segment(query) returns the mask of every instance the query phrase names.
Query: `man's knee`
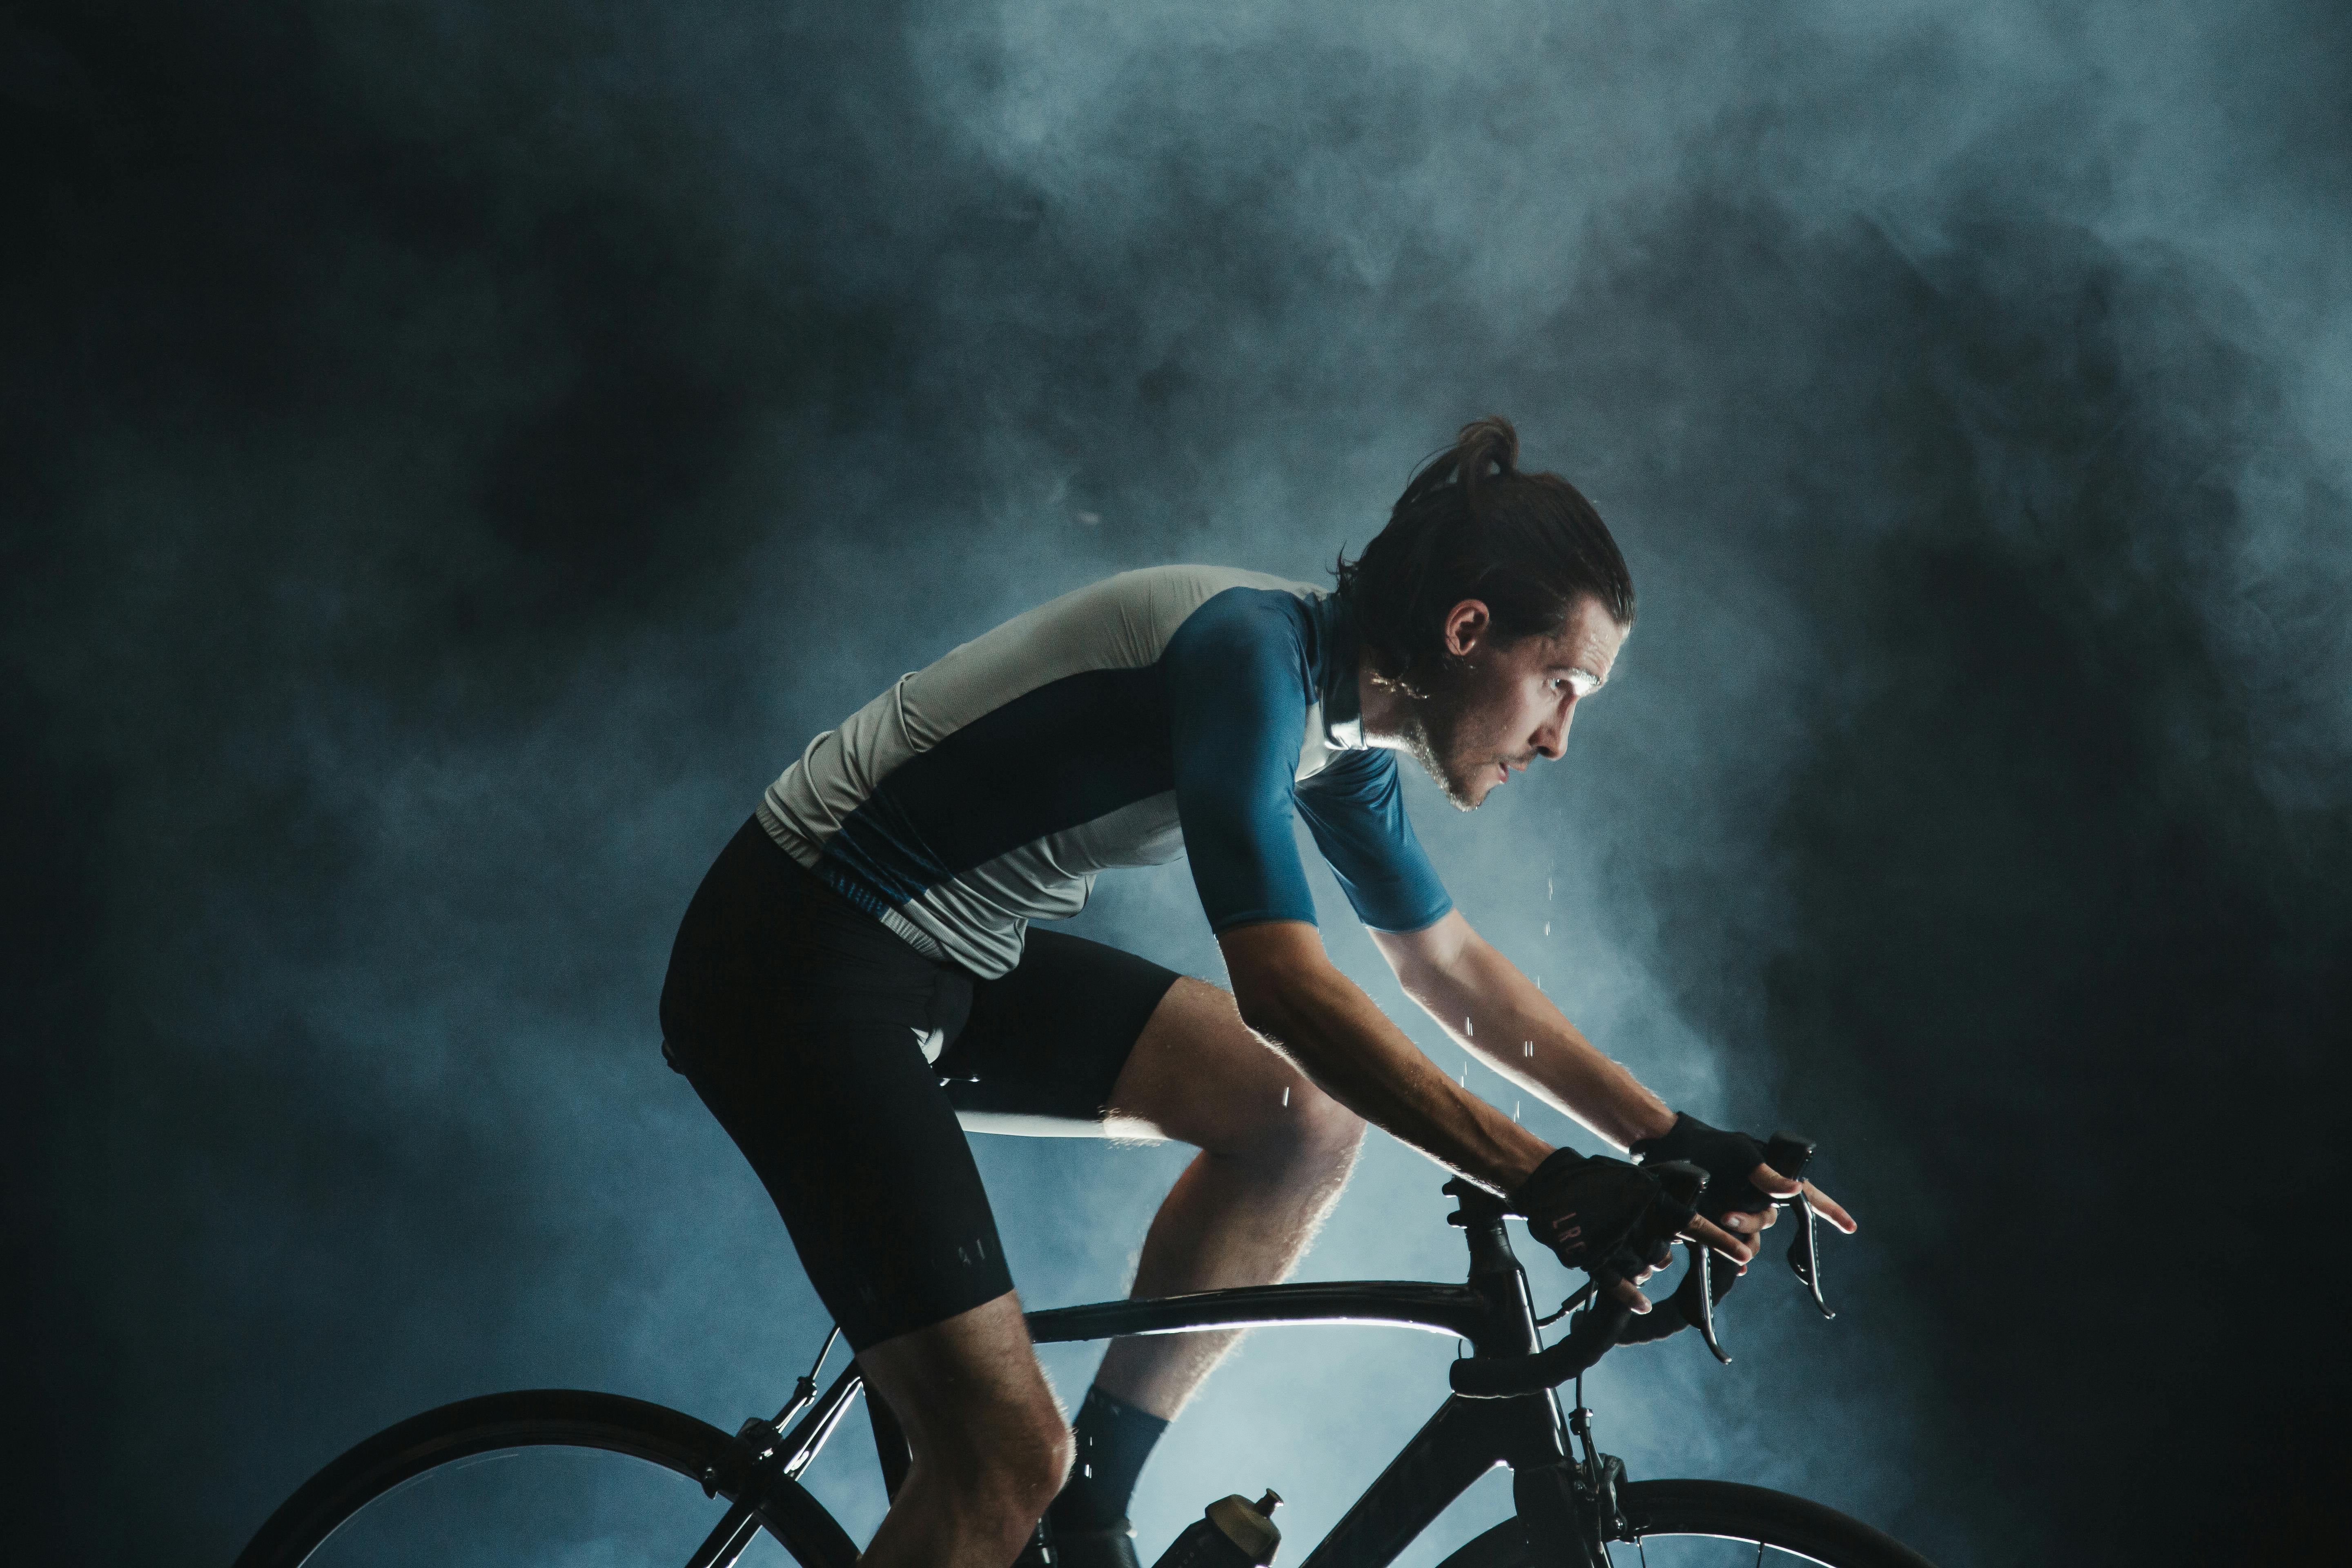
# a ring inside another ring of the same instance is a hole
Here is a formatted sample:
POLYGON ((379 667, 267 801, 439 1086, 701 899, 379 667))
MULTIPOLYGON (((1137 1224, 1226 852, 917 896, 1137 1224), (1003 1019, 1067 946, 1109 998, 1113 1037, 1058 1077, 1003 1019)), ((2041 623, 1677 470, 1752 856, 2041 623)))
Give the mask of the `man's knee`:
POLYGON ((999 1410, 964 1428, 930 1457, 941 1471, 936 1483, 953 1500, 946 1504, 964 1519, 971 1534, 1002 1541, 1008 1554, 1019 1549, 1062 1487, 1075 1454, 1069 1427, 1048 1399, 1041 1409, 999 1410))
POLYGON ((1063 1486, 1074 1459, 1075 1445, 1070 1426, 1049 1396, 1017 1412, 1010 1412, 992 1437, 985 1461, 992 1468, 1000 1493, 1017 1509, 1023 1531, 1035 1521, 1063 1486))
POLYGON ((1366 1121, 1331 1097, 1312 1087, 1298 1112, 1294 1139, 1304 1150, 1320 1155, 1342 1157, 1351 1161, 1366 1132, 1366 1121))
POLYGON ((1365 1133, 1365 1121, 1302 1077, 1286 1088, 1275 1105, 1259 1109, 1259 1113, 1240 1122, 1224 1147, 1213 1152, 1253 1163, 1270 1164, 1307 1173, 1350 1166, 1365 1133))
POLYGON ((940 1483, 958 1492, 1002 1499, 1017 1510, 1034 1499, 1039 1512, 1057 1491, 1068 1469, 1074 1450, 1070 1429, 1049 1394, 1042 1386, 1029 1395, 935 1410, 927 1422, 929 1440, 917 1445, 917 1461, 929 1463, 940 1483))
POLYGON ((860 1352, 870 1383, 905 1428, 925 1487, 939 1489, 957 1510, 1044 1508, 1057 1489, 1070 1462, 1071 1436, 1027 1339, 1017 1299, 1009 1293, 961 1315, 860 1352))

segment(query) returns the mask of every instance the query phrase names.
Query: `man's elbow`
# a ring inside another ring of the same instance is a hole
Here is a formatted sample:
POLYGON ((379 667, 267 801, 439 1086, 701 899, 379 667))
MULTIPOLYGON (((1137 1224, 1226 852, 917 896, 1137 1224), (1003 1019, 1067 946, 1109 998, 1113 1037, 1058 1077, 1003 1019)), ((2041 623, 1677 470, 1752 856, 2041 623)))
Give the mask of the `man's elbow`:
POLYGON ((1244 1025, 1255 1033, 1277 1045, 1286 1043, 1295 1031, 1292 1023, 1297 1012, 1288 993, 1290 988, 1276 982, 1244 982, 1235 979, 1233 996, 1244 1025))

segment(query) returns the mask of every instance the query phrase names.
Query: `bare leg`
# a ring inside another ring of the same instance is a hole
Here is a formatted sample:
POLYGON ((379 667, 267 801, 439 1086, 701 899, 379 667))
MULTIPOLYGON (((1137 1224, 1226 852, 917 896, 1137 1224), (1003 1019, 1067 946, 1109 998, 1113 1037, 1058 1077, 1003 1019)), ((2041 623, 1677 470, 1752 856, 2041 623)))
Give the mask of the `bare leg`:
MULTIPOLYGON (((1148 1230, 1132 1293, 1140 1297, 1278 1281, 1294 1268, 1342 1190, 1360 1146, 1364 1125, 1244 1026, 1228 993, 1199 981, 1181 978, 1154 1012, 1114 1089, 1112 1131, 1121 1135, 1160 1135, 1192 1143, 1202 1151, 1172 1187, 1148 1230)), ((1105 1354, 1095 1384, 1115 1398, 1166 1419, 1173 1416, 1240 1336, 1238 1331, 1116 1340, 1105 1354)))
POLYGON ((913 1461, 898 1494, 859 1563, 868 1568, 1007 1568, 1060 1487, 1070 1464, 1071 1439, 1027 1336, 1017 1297, 1011 1292, 941 1323, 889 1340, 860 1352, 858 1362, 871 1385, 886 1401, 907 1434, 913 1461))

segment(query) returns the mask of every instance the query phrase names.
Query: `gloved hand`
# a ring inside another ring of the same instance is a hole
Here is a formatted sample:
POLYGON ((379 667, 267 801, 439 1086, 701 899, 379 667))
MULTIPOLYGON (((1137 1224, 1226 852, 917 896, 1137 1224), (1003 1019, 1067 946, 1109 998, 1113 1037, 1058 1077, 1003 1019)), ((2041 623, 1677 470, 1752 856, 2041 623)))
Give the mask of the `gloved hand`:
MULTIPOLYGON (((1685 1113, 1678 1113, 1672 1128, 1661 1137, 1635 1142, 1630 1152, 1643 1164, 1663 1161, 1682 1161, 1700 1167, 1710 1178, 1697 1208, 1701 1215, 1717 1221, 1731 1214, 1762 1215, 1772 1209, 1774 1197, 1755 1184, 1753 1173, 1767 1163, 1763 1144, 1744 1133, 1717 1129, 1685 1113)), ((1748 1227, 1737 1226, 1732 1228, 1754 1234, 1748 1227)))
POLYGON ((1656 1177, 1624 1162, 1560 1148, 1553 1151, 1507 1200, 1511 1211, 1526 1218, 1536 1238, 1552 1249, 1563 1264, 1633 1283, 1670 1259, 1672 1237, 1690 1221, 1693 1211, 1665 1194, 1656 1177))

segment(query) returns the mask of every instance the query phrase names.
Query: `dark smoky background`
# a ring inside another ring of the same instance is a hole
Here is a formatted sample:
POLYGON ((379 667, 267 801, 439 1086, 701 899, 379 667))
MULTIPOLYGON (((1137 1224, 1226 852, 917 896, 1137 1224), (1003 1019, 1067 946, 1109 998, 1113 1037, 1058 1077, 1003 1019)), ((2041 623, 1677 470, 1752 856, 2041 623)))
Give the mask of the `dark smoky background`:
MULTIPOLYGON (((1583 712, 1569 754, 1465 819, 1415 785, 1414 815, 1467 912, 1664 1094, 1707 1116, 1811 1130, 1864 1235, 1830 1247, 1831 1324, 1770 1269, 1730 1303, 1727 1370, 1688 1339, 1611 1361, 1591 1385, 1604 1441, 1640 1475, 1714 1473, 1804 1490, 1913 1539, 1943 1563, 2336 1560, 2351 1466, 2332 1220, 2351 1001, 2351 450, 2352 19, 2326 4, 1178 5, 12 5, 0 27, 6 132, 4 619, 9 1534, 34 1562, 226 1562, 278 1499, 347 1443, 425 1405, 501 1386, 609 1386, 731 1425, 777 1403, 825 1327, 763 1195, 658 1053, 654 1005, 674 924, 709 858, 803 743, 890 679, 1016 610, 1118 568, 1204 559, 1312 578, 1375 530, 1414 459, 1489 410, 1596 499, 1632 558, 1644 606, 1618 683, 1583 712)), ((1334 1517, 1433 1404, 1449 1342, 1341 1330, 1258 1335, 1163 1445, 1137 1503, 1147 1553, 1212 1496, 1276 1484, 1303 1540, 1334 1517)), ((1117 1292, 1175 1152, 984 1137, 980 1152, 1033 1304, 1117 1292)), ((1433 1169, 1377 1137, 1309 1272, 1445 1278, 1458 1268, 1433 1169)), ((1086 928, 1211 977, 1217 963, 1181 868, 1106 880, 1086 928)), ((819 1489, 861 1531, 880 1504, 853 1426, 819 1489)), ((1506 1506, 1489 1481, 1415 1550, 1429 1563, 1506 1506)), ((1332 949, 1385 1005, 1403 1004, 1332 898, 1332 949)), ((1075 1397, 1091 1352, 1055 1352, 1057 1385, 1075 1397)))

